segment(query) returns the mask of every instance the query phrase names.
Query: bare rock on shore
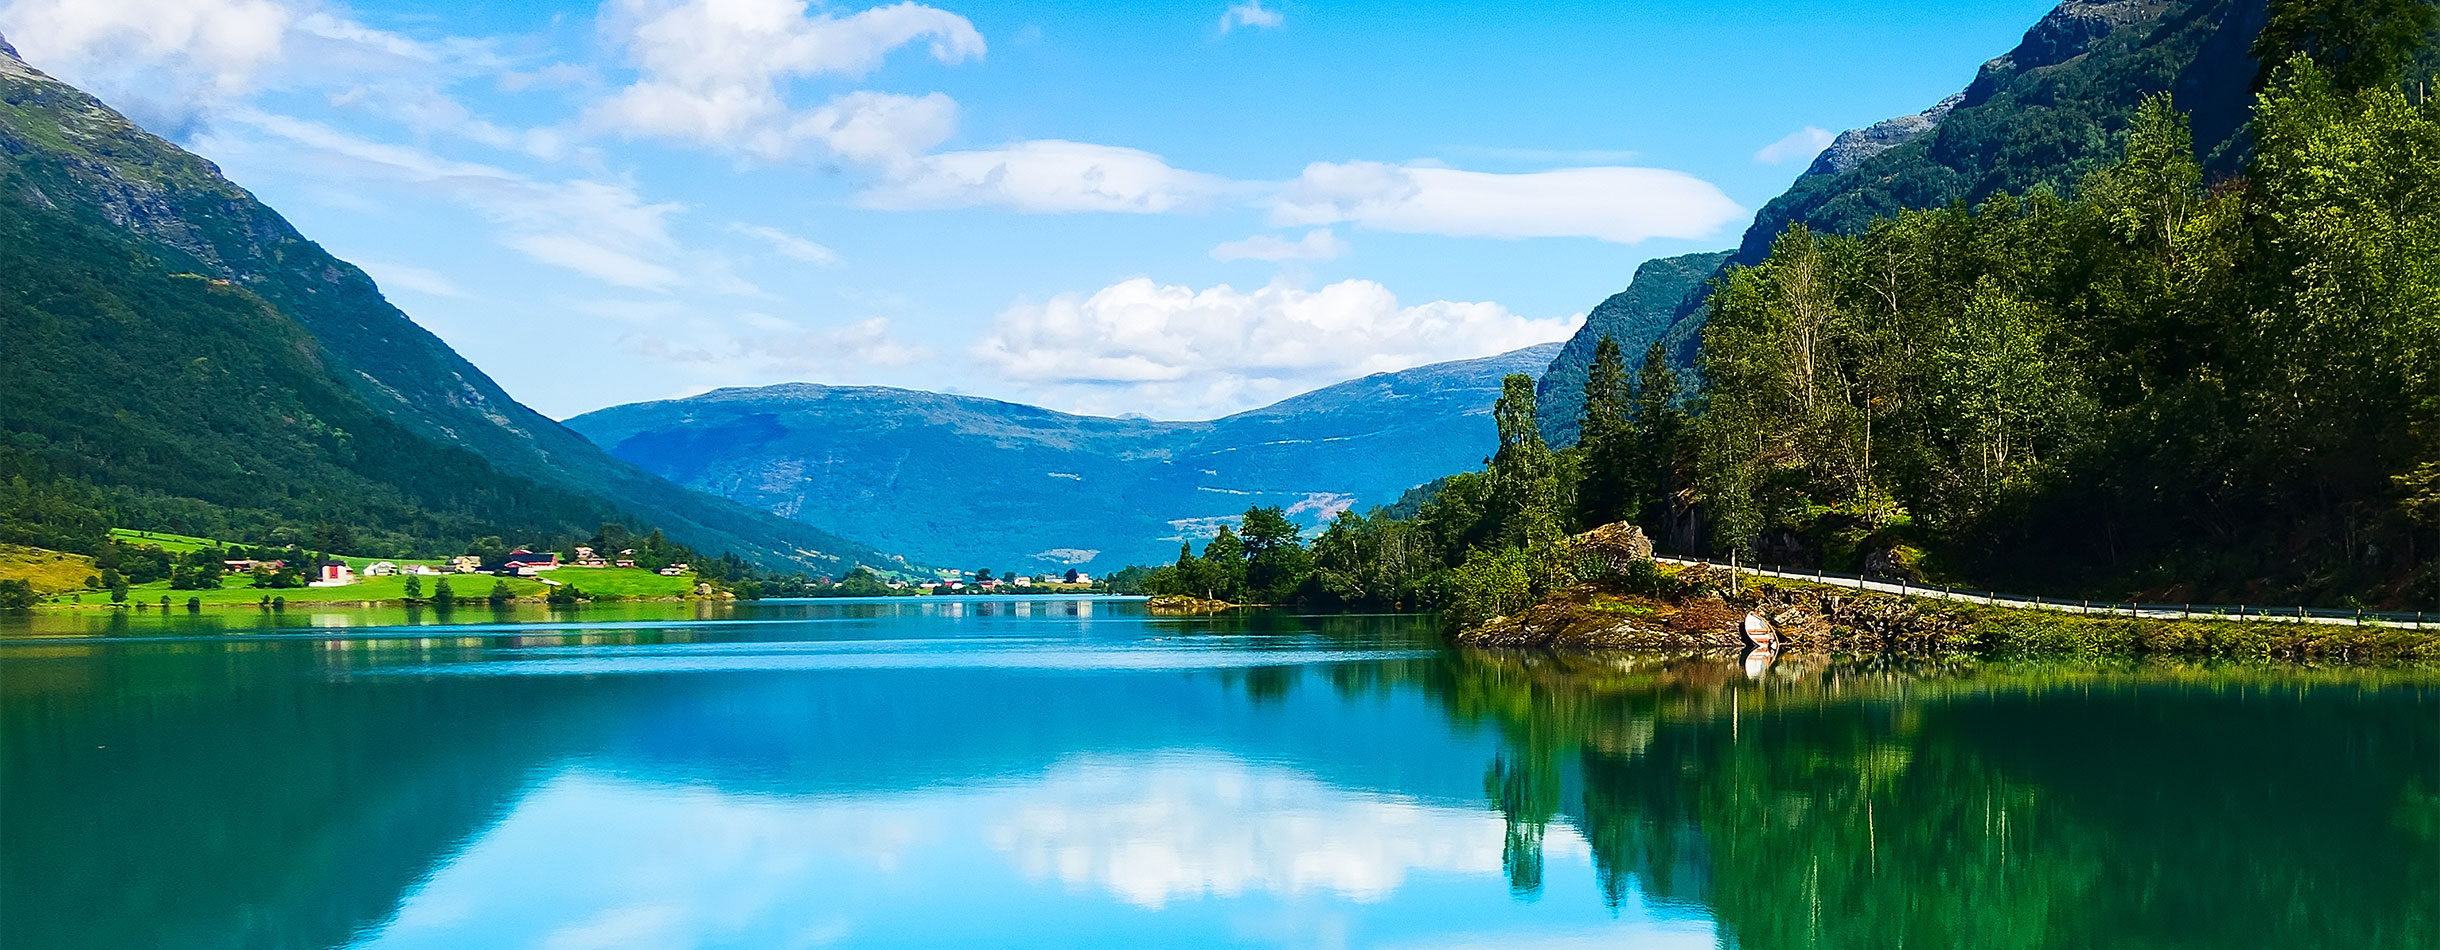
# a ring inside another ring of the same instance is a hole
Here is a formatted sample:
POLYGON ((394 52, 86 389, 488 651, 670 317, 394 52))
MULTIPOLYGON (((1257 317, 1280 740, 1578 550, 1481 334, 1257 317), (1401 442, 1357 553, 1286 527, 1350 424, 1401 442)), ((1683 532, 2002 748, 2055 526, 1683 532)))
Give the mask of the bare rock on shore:
POLYGON ((1182 595, 1153 597, 1147 603, 1147 608, 1151 613, 1182 615, 1194 615, 1218 613, 1237 606, 1226 601, 1208 599, 1182 595))

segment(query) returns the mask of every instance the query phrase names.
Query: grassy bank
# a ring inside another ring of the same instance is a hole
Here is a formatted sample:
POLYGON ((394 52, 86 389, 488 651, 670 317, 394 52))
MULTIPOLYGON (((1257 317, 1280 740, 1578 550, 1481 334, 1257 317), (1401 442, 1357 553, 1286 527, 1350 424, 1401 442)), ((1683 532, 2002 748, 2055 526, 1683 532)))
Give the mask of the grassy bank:
MULTIPOLYGON (((157 606, 166 596, 174 607, 184 608, 192 598, 202 608, 257 607, 265 597, 275 597, 290 605, 337 605, 394 604, 406 600, 406 576, 365 577, 345 586, 276 589, 248 587, 244 578, 232 577, 224 588, 174 591, 165 580, 129 587, 128 603, 157 606)), ((566 567, 543 575, 562 584, 573 584, 591 599, 676 599, 691 595, 698 580, 692 575, 666 576, 640 569, 566 567)), ((517 599, 545 598, 550 586, 535 578, 502 578, 477 573, 419 577, 423 598, 433 597, 438 580, 448 579, 453 597, 462 602, 485 601, 496 583, 505 581, 517 599)), ((108 609, 113 606, 107 590, 64 590, 46 598, 40 609, 108 609)))

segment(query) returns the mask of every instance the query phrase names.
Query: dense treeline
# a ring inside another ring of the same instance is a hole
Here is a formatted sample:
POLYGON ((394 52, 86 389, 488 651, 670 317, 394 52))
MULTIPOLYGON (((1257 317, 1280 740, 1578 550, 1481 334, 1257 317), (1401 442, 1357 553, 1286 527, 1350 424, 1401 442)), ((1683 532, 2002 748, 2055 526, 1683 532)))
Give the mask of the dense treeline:
POLYGON ((1713 295, 1700 364, 1703 382, 1688 471, 1696 507, 1713 550, 1751 549, 1764 559, 1895 570, 1936 570, 2039 586, 2183 591, 2190 598, 2440 600, 2440 267, 2440 109, 2357 67, 2355 85, 2299 56, 2277 70, 2255 110, 2255 151, 2244 176, 2206 183, 2185 120, 2163 96, 2142 105, 2120 161, 2086 179, 2071 200, 2046 191, 1885 219, 1854 239, 1789 228, 1759 266, 1733 270, 1713 295))
POLYGON ((1308 547, 1280 507, 1250 507, 1235 530, 1224 527, 1200 551, 1183 544, 1177 561, 1154 572, 1143 582, 1146 592, 1273 604, 1445 610, 1456 624, 1507 612, 1581 575, 1565 539, 1571 531, 1662 508, 1658 497, 1666 482, 1636 478, 1640 460, 1666 455, 1684 420, 1675 403, 1676 382, 1665 360, 1648 360, 1640 382, 1628 378, 1614 343, 1605 339, 1586 389, 1585 439, 1564 452, 1550 449, 1535 426, 1535 380, 1522 374, 1508 376, 1493 411, 1500 445, 1483 470, 1443 478, 1409 513, 1378 508, 1368 513, 1341 512, 1308 547))
POLYGON ((1456 624, 1511 611, 1582 575, 1565 537, 1597 525, 1633 521, 1671 549, 1783 563, 2112 597, 2137 593, 2267 603, 2433 603, 2440 593, 2440 107, 2395 80, 2409 46, 2430 29, 2429 4, 2279 4, 2259 47, 2268 69, 2249 130, 2254 147, 2241 175, 2207 180, 2186 119, 2164 95, 2140 105, 2116 162, 2083 179, 2070 197, 2049 189, 1889 217, 1851 238, 1789 227, 1760 265, 1733 269, 1713 287, 1695 391, 1685 395, 1663 354, 1649 353, 1632 377, 1615 342, 1603 338, 1584 381, 1578 445, 1553 452, 1533 427, 1534 383, 1512 376, 1494 411, 1500 446, 1483 471, 1447 477, 1391 509, 1342 514, 1308 547, 1277 508, 1263 508, 1146 579, 1148 592, 1270 603, 1444 608, 1456 624), (2337 73, 2292 50, 2348 48, 2337 73))

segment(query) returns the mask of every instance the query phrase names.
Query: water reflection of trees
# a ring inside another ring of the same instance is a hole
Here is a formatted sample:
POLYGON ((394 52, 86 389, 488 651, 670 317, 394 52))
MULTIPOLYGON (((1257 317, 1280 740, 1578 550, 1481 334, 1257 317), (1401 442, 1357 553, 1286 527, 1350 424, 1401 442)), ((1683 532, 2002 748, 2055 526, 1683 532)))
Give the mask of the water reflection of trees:
POLYGON ((2176 667, 1863 668, 1788 662, 1758 682, 1718 656, 1636 661, 1454 652, 1434 661, 1391 667, 1392 678, 1423 687, 1457 720, 1495 726, 1505 749, 1486 769, 1485 796, 1506 818, 1510 886, 1527 895, 1541 887, 1541 840, 1551 821, 1570 822, 1589 843, 1606 898, 1702 904, 1739 947, 2434 946, 2440 938, 2440 733, 2433 676, 2425 673, 2176 667))

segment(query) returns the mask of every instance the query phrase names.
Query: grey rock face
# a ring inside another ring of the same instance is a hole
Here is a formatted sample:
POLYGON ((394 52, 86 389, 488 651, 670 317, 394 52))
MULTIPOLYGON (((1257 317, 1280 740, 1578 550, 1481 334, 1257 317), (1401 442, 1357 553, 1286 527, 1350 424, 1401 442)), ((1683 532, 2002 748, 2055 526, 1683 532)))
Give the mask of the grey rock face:
POLYGON ((1964 100, 1965 93, 1954 94, 1921 113, 1884 120, 1866 128, 1846 131, 1839 135, 1808 169, 1806 175, 1840 174, 1852 170, 1871 157, 1901 145, 1933 129, 1947 114, 1964 100))
POLYGON ((2023 72, 2066 63, 2088 50, 2091 44, 2123 26, 2156 18, 2166 4, 2160 0, 2066 0, 2035 24, 2015 49, 1985 63, 1969 88, 1948 97, 1919 114, 1896 117, 1839 135, 1808 169, 1806 175, 1840 174, 1853 170, 1871 157, 1902 145, 1934 129, 1953 109, 1986 101, 2005 79, 2023 72))

